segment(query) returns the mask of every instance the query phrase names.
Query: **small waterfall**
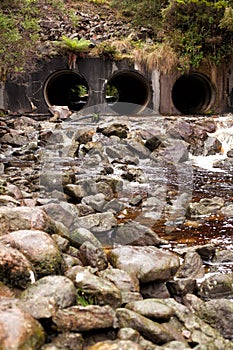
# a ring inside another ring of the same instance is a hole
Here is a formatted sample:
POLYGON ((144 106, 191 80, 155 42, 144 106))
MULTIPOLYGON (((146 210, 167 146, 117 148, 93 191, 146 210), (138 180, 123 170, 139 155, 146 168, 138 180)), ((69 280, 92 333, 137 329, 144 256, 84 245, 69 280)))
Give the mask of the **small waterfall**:
POLYGON ((205 155, 195 156, 189 153, 189 159, 191 160, 192 164, 202 168, 208 170, 216 172, 221 172, 225 171, 215 166, 216 162, 221 161, 227 158, 227 154, 229 150, 233 149, 233 114, 228 115, 223 117, 219 117, 216 121, 216 131, 213 133, 208 133, 208 136, 216 138, 221 144, 221 152, 213 155, 203 156, 205 155))

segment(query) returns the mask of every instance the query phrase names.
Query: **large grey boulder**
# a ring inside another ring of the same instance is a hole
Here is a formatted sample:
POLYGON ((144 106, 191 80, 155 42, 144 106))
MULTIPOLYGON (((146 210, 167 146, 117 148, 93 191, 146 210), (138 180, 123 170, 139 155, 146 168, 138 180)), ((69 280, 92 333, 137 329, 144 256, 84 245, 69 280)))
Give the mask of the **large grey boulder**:
POLYGON ((38 319, 43 318, 49 318, 55 314, 58 308, 62 309, 71 305, 76 302, 76 290, 72 281, 64 276, 46 276, 37 281, 26 289, 21 295, 19 305, 26 311, 31 314, 34 318, 38 319))
POLYGON ((179 258, 174 254, 155 247, 150 246, 146 247, 130 246, 122 246, 112 250, 109 255, 110 261, 113 267, 125 270, 130 274, 135 275, 141 282, 162 281, 166 281, 170 279, 175 273, 180 265, 179 258))
POLYGON ((28 207, 22 207, 17 207, 13 208, 7 207, 0 207, 0 235, 6 234, 12 231, 21 230, 32 230, 34 229, 44 231, 48 233, 55 233, 56 229, 53 220, 42 210, 36 207, 32 208, 28 207))
POLYGON ((163 241, 165 240, 160 239, 158 235, 151 229, 134 221, 130 221, 124 224, 120 225, 119 225, 115 231, 114 238, 114 242, 118 244, 127 245, 137 245, 142 246, 153 245, 157 246, 165 242, 163 241))

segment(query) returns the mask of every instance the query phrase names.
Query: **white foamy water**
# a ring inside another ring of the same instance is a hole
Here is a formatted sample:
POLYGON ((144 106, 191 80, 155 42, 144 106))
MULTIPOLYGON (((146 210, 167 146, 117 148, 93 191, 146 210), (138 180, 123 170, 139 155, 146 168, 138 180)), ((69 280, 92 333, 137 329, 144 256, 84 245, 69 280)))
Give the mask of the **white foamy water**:
POLYGON ((217 162, 222 161, 227 158, 227 152, 233 149, 233 115, 227 115, 229 116, 219 118, 216 123, 216 131, 213 133, 208 133, 208 136, 216 138, 221 144, 221 152, 213 155, 209 155, 205 156, 203 155, 195 156, 189 153, 189 158, 193 165, 197 166, 204 169, 214 172, 224 172, 224 170, 214 166, 217 162))

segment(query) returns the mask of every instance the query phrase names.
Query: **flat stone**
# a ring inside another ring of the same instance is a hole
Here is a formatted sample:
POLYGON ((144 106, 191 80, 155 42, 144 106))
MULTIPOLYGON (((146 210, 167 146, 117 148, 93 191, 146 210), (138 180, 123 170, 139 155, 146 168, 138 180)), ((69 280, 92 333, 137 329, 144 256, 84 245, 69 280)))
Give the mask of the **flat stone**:
POLYGON ((63 310, 59 310, 56 314, 52 319, 57 329, 63 332, 66 331, 75 331, 73 332, 87 331, 97 329, 101 329, 108 328, 113 326, 114 316, 115 315, 114 311, 111 307, 107 305, 103 306, 93 305, 87 306, 72 306, 63 310))
POLYGON ((126 308, 138 313, 144 316, 154 320, 167 321, 175 314, 174 310, 170 307, 168 307, 165 303, 164 304, 162 299, 147 299, 139 301, 131 302, 126 305, 126 308))
POLYGON ((167 329, 162 325, 147 318, 143 316, 136 312, 124 308, 120 308, 116 310, 116 315, 118 323, 120 328, 124 328, 127 327, 132 328, 136 330, 145 338, 152 341, 156 344, 161 344, 165 343, 174 339, 167 329))

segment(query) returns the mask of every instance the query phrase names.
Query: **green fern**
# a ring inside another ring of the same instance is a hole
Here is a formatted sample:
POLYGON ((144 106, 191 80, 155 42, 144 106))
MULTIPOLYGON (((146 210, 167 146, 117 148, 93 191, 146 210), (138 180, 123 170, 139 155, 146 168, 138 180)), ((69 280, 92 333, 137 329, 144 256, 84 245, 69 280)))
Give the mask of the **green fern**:
POLYGON ((89 51, 89 47, 91 43, 90 41, 83 38, 80 39, 74 38, 75 39, 69 38, 63 35, 60 41, 55 42, 55 44, 61 48, 63 50, 64 50, 76 53, 84 52, 88 52, 89 51))

